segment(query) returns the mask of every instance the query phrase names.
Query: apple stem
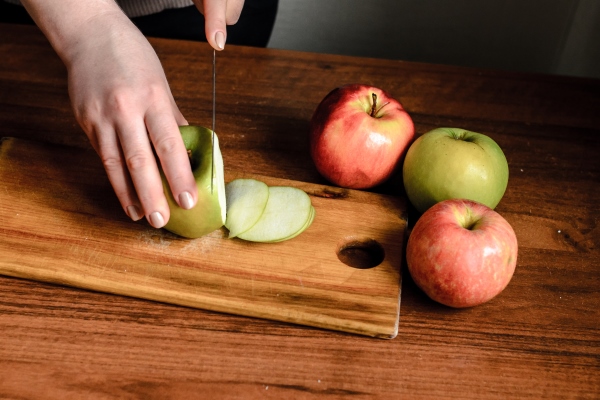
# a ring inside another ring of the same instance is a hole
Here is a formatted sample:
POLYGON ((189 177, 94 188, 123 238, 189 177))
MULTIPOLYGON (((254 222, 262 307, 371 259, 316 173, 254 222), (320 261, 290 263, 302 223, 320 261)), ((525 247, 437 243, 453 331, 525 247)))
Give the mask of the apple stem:
POLYGON ((481 218, 478 217, 474 215, 471 209, 468 209, 468 214, 462 224, 464 228, 471 231, 475 229, 477 225, 479 225, 481 218))
POLYGON ((377 105, 377 97, 376 93, 372 93, 372 105, 371 109, 370 114, 371 117, 375 117, 377 105))

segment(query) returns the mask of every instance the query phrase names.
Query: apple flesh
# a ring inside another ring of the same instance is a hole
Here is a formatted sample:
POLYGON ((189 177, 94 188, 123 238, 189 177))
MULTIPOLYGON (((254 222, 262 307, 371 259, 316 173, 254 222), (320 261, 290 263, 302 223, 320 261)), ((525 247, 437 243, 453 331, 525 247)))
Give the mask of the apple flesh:
POLYGON ((302 233, 312 224, 315 214, 310 198, 305 192, 297 188, 286 186, 274 186, 270 187, 260 181, 252 179, 236 179, 226 185, 227 199, 227 217, 225 225, 230 231, 230 238, 236 237, 243 240, 257 242, 274 243, 292 239, 302 233))
POLYGON ((496 296, 507 286, 513 275, 516 267, 518 248, 517 238, 510 224, 499 214, 483 204, 468 200, 458 199, 449 199, 436 204, 425 212, 416 223, 409 237, 406 253, 408 269, 415 283, 432 299, 442 304, 456 308, 471 307, 487 302, 496 296))
POLYGON ((256 224, 264 212, 269 196, 269 187, 263 182, 253 179, 236 179, 226 184, 227 212, 227 217, 225 223, 226 228, 229 230, 229 238, 233 238, 246 231, 256 224))
POLYGON ((161 168, 161 176, 164 190, 169 206, 171 215, 168 222, 164 228, 178 235, 189 238, 198 238, 214 231, 222 227, 226 219, 226 196, 224 178, 224 166, 217 135, 214 135, 215 142, 214 149, 214 169, 213 166, 212 131, 206 128, 198 126, 181 126, 179 129, 190 158, 191 167, 197 186, 198 201, 195 207, 189 210, 179 207, 172 194, 165 176, 161 168))
POLYGON ((357 189, 371 188, 386 181, 401 163, 401 160, 414 136, 414 125, 412 119, 400 103, 383 90, 368 85, 352 84, 333 89, 321 102, 316 109, 310 121, 310 146, 311 156, 319 173, 332 183, 342 187, 357 189))
POLYGON ((316 214, 314 207, 310 206, 310 212, 309 217, 302 227, 295 232, 288 236, 269 241, 267 242, 274 243, 290 240, 304 232, 313 222, 316 214))
POLYGON ((258 242, 279 242, 293 237, 298 233, 306 229, 307 222, 310 220, 312 206, 309 196, 303 191, 294 187, 280 186, 269 187, 269 197, 265 209, 257 223, 248 230, 237 236, 241 239, 258 242))
POLYGON ((455 198, 473 200, 484 204, 493 209, 497 206, 504 194, 508 183, 509 170, 506 158, 502 150, 494 140, 485 135, 458 128, 438 128, 424 134, 416 139, 409 148, 404 161, 403 170, 403 181, 408 198, 418 211, 422 213, 430 207, 443 200, 455 198))

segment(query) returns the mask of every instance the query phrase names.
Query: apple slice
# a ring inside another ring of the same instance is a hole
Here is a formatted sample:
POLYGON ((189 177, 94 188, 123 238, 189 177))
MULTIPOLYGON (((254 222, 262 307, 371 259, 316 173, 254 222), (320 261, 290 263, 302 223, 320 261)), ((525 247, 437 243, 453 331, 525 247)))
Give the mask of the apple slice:
POLYGON ((225 225, 229 232, 229 238, 233 238, 245 232, 254 226, 260 219, 265 209, 269 196, 269 187, 264 182, 253 179, 235 179, 227 184, 225 188, 226 192, 227 215, 225 225))
POLYGON ((279 186, 269 187, 269 195, 265 209, 257 223, 245 232, 237 235, 240 239, 257 242, 272 242, 281 241, 291 237, 297 233, 301 232, 306 225, 310 218, 311 210, 313 209, 310 198, 304 191, 293 187, 279 186))
POLYGON ((272 241, 269 243, 275 243, 284 241, 289 240, 297 236, 302 233, 311 225, 314 220, 315 215, 315 211, 313 206, 311 206, 311 210, 310 213, 309 218, 301 229, 295 233, 285 238, 277 240, 272 241))
POLYGON ((172 194, 162 168, 160 171, 164 190, 169 206, 171 215, 165 229, 178 235, 189 238, 198 238, 218 229, 224 225, 226 218, 226 198, 224 178, 224 166, 217 135, 214 135, 215 142, 214 147, 214 170, 212 166, 213 160, 212 137, 212 130, 198 126, 180 126, 180 130, 185 146, 189 153, 191 166, 197 187, 198 201, 194 208, 187 210, 179 207, 172 194))

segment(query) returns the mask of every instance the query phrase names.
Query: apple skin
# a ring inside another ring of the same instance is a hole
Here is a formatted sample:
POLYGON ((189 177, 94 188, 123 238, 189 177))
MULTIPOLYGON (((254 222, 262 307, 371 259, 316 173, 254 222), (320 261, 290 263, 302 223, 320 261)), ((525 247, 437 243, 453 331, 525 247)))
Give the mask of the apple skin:
POLYGON ((502 150, 495 141, 485 135, 458 128, 438 128, 424 134, 416 139, 409 148, 404 161, 403 170, 403 181, 408 198, 418 211, 422 213, 434 204, 443 200, 454 198, 470 199, 484 204, 493 209, 497 206, 504 194, 508 183, 509 172, 507 160, 502 150))
POLYGON ((383 90, 363 84, 350 84, 332 90, 321 102, 316 109, 310 121, 310 152, 315 165, 320 174, 336 185, 347 188, 358 189, 366 189, 377 185, 388 179, 397 167, 401 166, 401 160, 414 136, 414 125, 412 119, 400 103, 383 90), (372 114, 373 96, 376 95, 376 106, 372 114))
POLYGON ((164 228, 173 233, 188 238, 198 238, 218 229, 224 225, 226 214, 226 203, 223 176, 223 165, 217 137, 215 134, 215 164, 214 168, 215 178, 212 193, 211 191, 212 131, 204 127, 191 125, 179 127, 185 146, 189 153, 193 173, 198 191, 198 200, 194 208, 187 210, 179 207, 172 194, 163 171, 160 170, 164 191, 170 210, 170 219, 164 228))
POLYGON ((406 253, 408 269, 414 281, 431 299, 448 306, 458 308, 471 307, 487 302, 496 296, 507 286, 513 275, 516 267, 518 248, 517 238, 510 224, 498 213, 485 205, 469 200, 451 199, 440 202, 428 209, 417 221, 409 237, 406 253))

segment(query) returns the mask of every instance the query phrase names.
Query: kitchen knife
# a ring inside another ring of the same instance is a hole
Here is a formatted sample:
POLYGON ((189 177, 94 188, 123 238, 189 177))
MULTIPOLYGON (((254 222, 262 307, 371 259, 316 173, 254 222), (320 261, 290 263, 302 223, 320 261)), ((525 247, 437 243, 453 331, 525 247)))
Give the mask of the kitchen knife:
POLYGON ((214 170, 214 150, 215 136, 216 114, 216 56, 216 52, 213 48, 213 55, 212 78, 212 148, 211 155, 212 153, 211 162, 211 195, 213 192, 214 170))

